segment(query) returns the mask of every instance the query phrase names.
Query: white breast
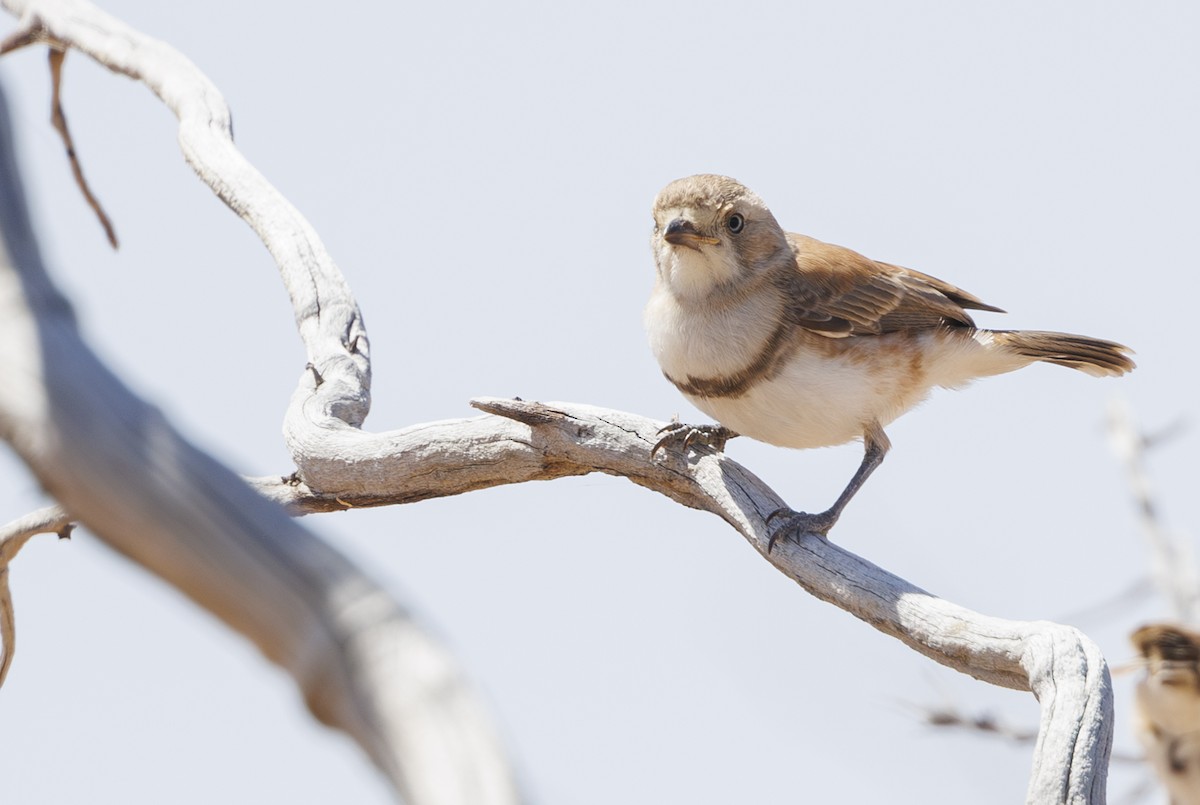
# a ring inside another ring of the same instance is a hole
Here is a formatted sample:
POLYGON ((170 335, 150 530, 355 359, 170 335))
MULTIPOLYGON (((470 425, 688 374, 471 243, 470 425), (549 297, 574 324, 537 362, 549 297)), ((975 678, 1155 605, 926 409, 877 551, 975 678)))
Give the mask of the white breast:
POLYGON ((725 398, 702 398, 686 395, 692 403, 722 424, 740 433, 774 445, 796 448, 809 448, 838 445, 860 438, 870 422, 887 424, 922 401, 933 386, 922 376, 913 376, 900 366, 886 367, 880 372, 861 361, 843 356, 831 357, 816 351, 801 350, 796 353, 778 376, 754 385, 744 396, 725 398))
POLYGON ((779 315, 777 300, 765 295, 748 300, 738 307, 715 309, 702 305, 683 305, 660 283, 654 290, 644 312, 644 323, 652 351, 663 371, 672 377, 682 379, 689 377, 706 378, 737 373, 744 368, 749 358, 759 353, 773 332, 779 315))
MULTIPOLYGON (((808 333, 810 343, 797 348, 779 373, 754 385, 742 396, 707 398, 686 395, 694 405, 723 425, 752 438, 784 447, 805 448, 837 445, 860 438, 872 421, 885 426, 924 400, 934 385, 958 387, 979 376, 1008 371, 1028 361, 995 351, 987 332, 934 330, 918 335, 899 333, 882 336, 831 339, 808 333)), ((725 313, 682 307, 670 294, 660 289, 653 294, 644 317, 652 348, 665 373, 679 380, 735 375, 756 356, 778 320, 778 311, 740 309, 725 313)))

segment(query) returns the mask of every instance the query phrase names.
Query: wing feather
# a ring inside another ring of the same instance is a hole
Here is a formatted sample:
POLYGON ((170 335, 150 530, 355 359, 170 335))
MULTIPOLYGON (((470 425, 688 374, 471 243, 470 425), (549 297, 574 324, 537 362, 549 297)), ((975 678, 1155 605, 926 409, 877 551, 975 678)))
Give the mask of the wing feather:
POLYGON ((934 277, 895 265, 873 261, 851 250, 799 235, 788 233, 795 258, 794 269, 781 279, 789 299, 794 300, 789 311, 795 323, 807 329, 832 337, 871 335, 946 327, 975 327, 967 309, 1004 312, 967 292, 934 277))

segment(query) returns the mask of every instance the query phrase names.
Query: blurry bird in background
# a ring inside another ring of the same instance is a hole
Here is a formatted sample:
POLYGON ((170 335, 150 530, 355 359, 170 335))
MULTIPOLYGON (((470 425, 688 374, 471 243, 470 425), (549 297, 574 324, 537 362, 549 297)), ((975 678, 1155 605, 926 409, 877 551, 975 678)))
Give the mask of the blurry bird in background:
POLYGON ((1200 805, 1200 633, 1171 624, 1156 624, 1142 627, 1133 633, 1131 640, 1144 659, 1146 672, 1136 688, 1137 731, 1150 763, 1170 794, 1172 805, 1200 805))

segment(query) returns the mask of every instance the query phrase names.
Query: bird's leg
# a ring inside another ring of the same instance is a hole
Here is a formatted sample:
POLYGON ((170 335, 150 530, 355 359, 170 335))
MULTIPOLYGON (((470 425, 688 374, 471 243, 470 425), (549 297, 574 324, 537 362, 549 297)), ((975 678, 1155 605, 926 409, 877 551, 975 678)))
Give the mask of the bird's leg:
POLYGON ((681 442, 682 452, 686 453, 693 443, 698 442, 710 446, 718 452, 723 452, 727 441, 739 435, 735 432, 721 425, 689 425, 678 421, 674 421, 656 432, 661 437, 651 449, 650 456, 652 460, 659 450, 674 442, 681 442))
POLYGON ((765 521, 769 530, 772 522, 778 518, 783 521, 778 528, 772 531, 768 540, 768 554, 772 551, 775 542, 784 534, 815 533, 825 536, 839 518, 844 508, 860 489, 871 474, 882 462, 891 445, 881 426, 876 422, 871 422, 864 432, 864 457, 858 469, 834 504, 825 512, 814 514, 794 511, 786 507, 777 510, 768 516, 765 521))

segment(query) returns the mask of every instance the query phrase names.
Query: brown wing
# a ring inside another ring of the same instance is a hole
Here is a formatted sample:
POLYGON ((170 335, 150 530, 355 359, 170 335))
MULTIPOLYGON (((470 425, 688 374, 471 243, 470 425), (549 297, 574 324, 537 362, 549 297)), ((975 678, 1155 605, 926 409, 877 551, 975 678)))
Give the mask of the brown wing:
POLYGON ((975 327, 967 309, 1003 311, 950 284, 920 272, 871 260, 851 250, 803 236, 788 233, 798 269, 784 281, 795 323, 805 328, 828 336, 875 335, 905 330, 917 330, 945 326, 975 327))

